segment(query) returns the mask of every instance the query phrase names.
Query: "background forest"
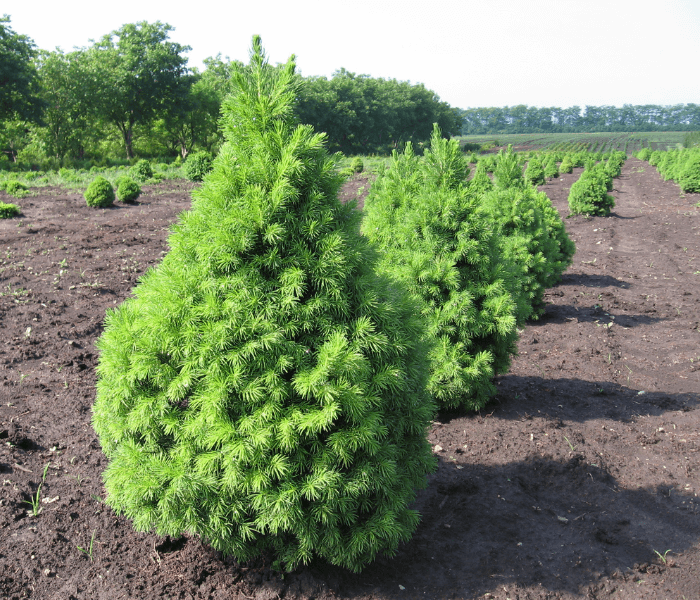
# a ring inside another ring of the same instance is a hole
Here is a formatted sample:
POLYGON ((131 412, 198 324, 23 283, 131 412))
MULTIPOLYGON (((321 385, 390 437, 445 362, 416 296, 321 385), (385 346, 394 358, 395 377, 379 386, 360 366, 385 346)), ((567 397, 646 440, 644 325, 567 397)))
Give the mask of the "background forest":
MULTIPOLYGON (((160 22, 128 24, 94 41, 92 45, 69 52, 38 50, 32 39, 13 30, 9 15, 0 19, 0 167, 13 163, 45 170, 68 166, 84 167, 132 162, 137 157, 157 158, 162 162, 182 160, 194 152, 216 153, 223 140, 218 123, 222 101, 230 91, 230 76, 236 62, 218 55, 204 60, 205 69, 188 68, 186 54, 190 48, 170 41, 171 26, 160 22)), ((690 131, 700 129, 700 105, 658 106, 539 108, 526 106, 460 109, 450 106, 422 84, 358 75, 341 68, 331 77, 303 77, 296 110, 298 120, 328 134, 329 149, 350 155, 385 154, 411 140, 419 153, 430 135, 435 122, 446 136, 493 133, 629 131, 690 131)))

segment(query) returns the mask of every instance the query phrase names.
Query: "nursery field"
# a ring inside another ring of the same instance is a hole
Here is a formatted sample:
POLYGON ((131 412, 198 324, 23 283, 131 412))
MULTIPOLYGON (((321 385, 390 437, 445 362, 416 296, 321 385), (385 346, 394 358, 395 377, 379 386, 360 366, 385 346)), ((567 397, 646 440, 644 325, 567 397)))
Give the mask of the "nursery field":
MULTIPOLYGON (((263 558, 243 565, 212 550, 194 537, 166 538, 134 532, 129 521, 105 506, 101 474, 107 463, 91 425, 98 357, 95 343, 102 331, 105 311, 123 301, 145 270, 158 263, 167 249, 166 236, 178 213, 188 208, 193 184, 180 179, 146 187, 136 204, 89 209, 79 191, 47 186, 18 201, 0 191, 0 201, 20 204, 23 215, 0 223, 0 598, 74 599, 315 599, 448 598, 516 600, 572 599, 691 599, 700 597, 700 207, 700 195, 686 194, 644 162, 629 157, 611 193, 618 203, 608 218, 567 218, 566 226, 578 250, 560 285, 547 291, 546 315, 524 327, 510 373, 497 378, 498 396, 479 414, 439 414, 429 434, 440 465, 415 503, 423 518, 413 538, 392 558, 381 557, 358 575, 318 562, 281 576, 263 558)), ((568 214, 567 193, 582 171, 577 169, 542 186, 562 215, 568 214)), ((348 181, 342 196, 363 198, 372 182, 358 174, 348 181)))
MULTIPOLYGON (((628 154, 635 153, 643 147, 649 147, 655 150, 675 149, 678 145, 682 144, 687 132, 641 132, 637 133, 617 132, 595 132, 588 133, 498 134, 459 136, 460 143, 473 143, 491 145, 495 142, 500 146, 513 145, 514 149, 519 151, 534 150, 580 151, 597 152, 609 152, 615 150, 623 151, 628 154)), ((494 147, 491 151, 497 151, 499 147, 494 147)))

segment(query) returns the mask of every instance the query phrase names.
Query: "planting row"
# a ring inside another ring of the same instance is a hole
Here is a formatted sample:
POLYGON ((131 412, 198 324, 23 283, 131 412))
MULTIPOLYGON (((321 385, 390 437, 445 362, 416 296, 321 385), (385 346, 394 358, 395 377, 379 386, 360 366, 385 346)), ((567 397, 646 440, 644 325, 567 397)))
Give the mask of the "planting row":
POLYGON ((521 323, 541 313, 544 289, 556 282, 573 257, 574 247, 549 199, 525 181, 513 153, 500 157, 493 179, 480 175, 469 181, 466 160, 457 142, 443 139, 436 128, 424 157, 416 156, 410 143, 381 171, 366 203, 365 215, 337 200, 343 178, 321 135, 296 122, 292 109, 297 82, 292 61, 277 70, 268 66, 256 37, 249 72, 233 74, 236 89, 221 120, 226 142, 193 198, 192 209, 180 215, 162 263, 143 277, 130 298, 108 313, 101 340, 93 423, 109 463, 105 473, 106 501, 141 530, 155 529, 160 535, 198 534, 216 548, 241 560, 270 551, 281 568, 292 568, 315 557, 358 571, 380 553, 390 554, 414 532, 419 516, 408 506, 436 463, 426 434, 437 408, 482 407, 493 393, 492 376, 508 369, 521 323))
POLYGON ((651 151, 648 147, 641 150, 635 156, 641 160, 648 161, 650 165, 655 166, 665 180, 673 179, 678 184, 683 192, 700 193, 700 147, 695 147, 664 151, 651 151))
MULTIPOLYGON (((292 60, 277 69, 268 65, 258 38, 254 38, 251 65, 232 74, 236 92, 226 104, 221 127, 227 140, 193 197, 192 209, 180 215, 161 264, 146 273, 127 300, 107 313, 100 351, 93 425, 109 463, 104 475, 108 505, 132 520, 135 528, 175 537, 186 531, 200 536, 215 548, 242 561, 268 551, 279 568, 291 569, 316 557, 360 571, 380 553, 391 554, 414 532, 419 515, 408 507, 436 463, 426 434, 437 410, 478 409, 494 394, 493 377, 508 370, 517 343, 518 327, 542 314, 544 290, 558 282, 576 250, 550 200, 534 186, 546 168, 534 154, 523 171, 522 158, 510 150, 491 158, 479 161, 473 178, 457 141, 444 139, 436 125, 424 156, 417 156, 411 143, 380 170, 362 213, 337 200, 342 180, 337 157, 327 152, 324 135, 298 124, 292 109, 299 83, 292 60)), ((85 194, 89 203, 114 193, 110 181, 96 179, 85 194)), ((604 166, 592 159, 586 169, 596 177, 616 163, 611 155, 604 166)), ((149 178, 145 164, 129 173, 134 184, 137 174, 149 178)))

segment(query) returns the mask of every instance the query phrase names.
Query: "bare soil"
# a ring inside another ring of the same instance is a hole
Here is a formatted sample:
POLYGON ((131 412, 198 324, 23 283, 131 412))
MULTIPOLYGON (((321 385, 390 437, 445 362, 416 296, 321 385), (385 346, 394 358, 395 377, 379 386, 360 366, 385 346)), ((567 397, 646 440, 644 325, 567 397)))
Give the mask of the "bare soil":
MULTIPOLYGON (((483 598, 520 600, 585 598, 700 599, 700 222, 699 195, 685 195, 648 165, 630 157, 615 184, 616 208, 608 218, 573 217, 565 223, 578 248, 573 265, 548 293, 546 315, 524 328, 510 373, 498 378, 499 393, 487 409, 477 414, 439 415, 429 435, 440 465, 415 503, 423 518, 414 537, 392 558, 382 558, 358 575, 318 562, 283 576, 270 571, 268 559, 242 564, 223 558, 191 535, 173 539, 134 532, 129 522, 104 505, 101 478, 106 462, 90 423, 95 391, 96 340, 101 333, 105 310, 128 297, 139 276, 167 252, 167 232, 179 212, 189 207, 192 184, 171 182, 148 188, 137 204, 98 210, 88 208, 79 192, 45 188, 19 202, 0 193, 0 201, 20 203, 23 216, 0 224, 0 598, 83 599, 178 599, 483 598)), ((541 187, 565 217, 569 189, 580 169, 541 187)), ((357 175, 345 186, 344 197, 362 197, 371 182, 357 175)))

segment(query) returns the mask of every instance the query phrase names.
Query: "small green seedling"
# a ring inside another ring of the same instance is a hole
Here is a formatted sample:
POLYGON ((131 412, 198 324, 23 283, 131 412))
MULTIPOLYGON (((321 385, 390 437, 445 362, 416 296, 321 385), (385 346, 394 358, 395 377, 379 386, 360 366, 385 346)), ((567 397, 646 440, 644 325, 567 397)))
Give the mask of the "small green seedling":
POLYGON ((662 555, 659 551, 655 550, 654 551, 658 556, 665 566, 667 564, 667 560, 666 558, 667 554, 672 550, 668 549, 662 555))
POLYGON ((93 531, 93 533, 88 548, 85 548, 78 546, 76 548, 90 558, 90 562, 93 562, 93 545, 96 531, 93 531))
POLYGON ((568 444, 570 448, 571 451, 574 452, 576 450, 577 446, 574 446, 566 436, 564 436, 564 438, 568 444))
POLYGON ((23 501, 26 503, 31 505, 31 516, 37 517, 42 511, 41 502, 41 489, 45 480, 50 463, 47 463, 44 469, 41 483, 39 485, 35 494, 36 495, 30 495, 30 500, 23 501))

